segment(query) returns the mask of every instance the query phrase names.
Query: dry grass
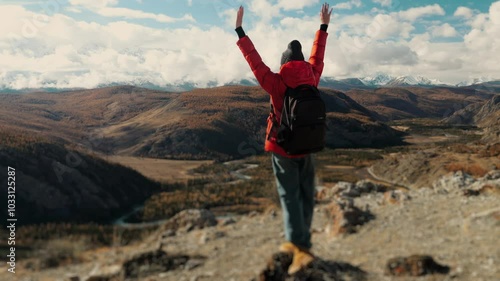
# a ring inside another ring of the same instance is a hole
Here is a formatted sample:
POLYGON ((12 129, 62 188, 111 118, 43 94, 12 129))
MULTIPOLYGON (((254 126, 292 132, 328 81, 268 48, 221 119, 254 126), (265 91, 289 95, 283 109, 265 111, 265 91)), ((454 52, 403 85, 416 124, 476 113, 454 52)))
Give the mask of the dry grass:
POLYGON ((114 162, 133 169, 145 176, 153 180, 160 182, 166 182, 170 183, 175 182, 186 182, 186 180, 197 177, 196 175, 190 172, 190 171, 199 167, 202 165, 209 165, 212 161, 179 160, 171 160, 140 157, 118 156, 110 156, 108 157, 104 156, 105 159, 111 162, 114 162))
POLYGON ((316 159, 317 165, 320 169, 327 165, 338 165, 358 167, 364 167, 368 166, 372 164, 376 161, 382 159, 382 151, 378 150, 362 149, 326 149, 320 153, 316 154, 316 159))
MULTIPOLYGON (((495 144, 484 146, 482 146, 482 149, 478 152, 481 157, 499 157, 500 155, 500 143, 495 143, 495 144)), ((500 165, 500 163, 496 166, 500 165)))
POLYGON ((320 169, 317 173, 317 177, 323 182, 331 183, 335 183, 340 181, 351 182, 356 182, 361 179, 356 176, 353 172, 355 170, 337 169, 320 169))
MULTIPOLYGON (((106 145, 111 145, 105 140, 106 136, 98 134, 94 129, 107 127, 133 118, 143 112, 169 103, 170 99, 178 95, 176 94, 154 91, 132 87, 111 87, 107 88, 59 93, 34 93, 19 95, 0 95, 0 125, 27 132, 31 135, 38 135, 43 134, 51 138, 79 144, 91 149, 104 149, 106 145)), ((157 121, 162 120, 161 116, 155 116, 157 121)), ((135 137, 131 135, 129 139, 135 137)))
POLYGON ((49 140, 39 135, 35 134, 30 134, 11 126, 4 126, 0 125, 0 146, 22 150, 26 150, 31 148, 34 144, 42 142, 49 142, 49 140))
POLYGON ((465 105, 486 100, 490 98, 492 94, 484 94, 478 95, 473 89, 433 88, 405 87, 400 88, 380 88, 371 90, 351 89, 346 94, 360 104, 365 107, 376 112, 382 116, 390 120, 413 118, 432 117, 441 118, 449 113, 450 105, 465 105))
POLYGON ((82 261, 81 256, 82 253, 90 247, 89 243, 82 239, 76 241, 68 239, 59 239, 55 240, 50 240, 41 244, 35 254, 36 256, 36 261, 32 266, 38 269, 42 269, 53 268, 61 266, 66 266, 71 264, 78 263, 82 261))
POLYGON ((480 165, 475 163, 474 164, 460 163, 450 163, 445 166, 445 167, 448 171, 453 172, 461 171, 470 175, 474 177, 482 177, 488 173, 488 170, 484 168, 480 165))
POLYGON ((218 183, 206 184, 207 183, 196 184, 187 184, 184 188, 170 192, 164 192, 154 195, 146 201, 142 219, 145 221, 151 221, 161 219, 166 219, 183 210, 194 208, 198 209, 203 208, 208 209, 226 207, 224 208, 239 209, 241 214, 249 210, 264 209, 268 205, 259 203, 258 198, 271 198, 272 202, 277 202, 275 189, 273 187, 274 182, 268 180, 256 179, 231 184, 223 183, 225 180, 220 178, 212 180, 218 183), (250 208, 247 206, 254 206, 250 208))

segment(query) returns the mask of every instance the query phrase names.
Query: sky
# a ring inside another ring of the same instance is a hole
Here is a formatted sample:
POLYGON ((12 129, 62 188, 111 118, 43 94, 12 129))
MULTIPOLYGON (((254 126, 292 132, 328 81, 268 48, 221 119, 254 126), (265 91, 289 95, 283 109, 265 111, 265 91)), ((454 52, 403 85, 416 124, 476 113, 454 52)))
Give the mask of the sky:
MULTIPOLYGON (((236 11, 240 4, 246 8, 243 27, 265 62, 273 71, 278 72, 281 55, 290 41, 296 39, 301 42, 307 59, 314 36, 320 25, 319 13, 322 2, 315 0, 246 0, 226 0, 220 1, 188 0, 0 0, 0 88, 18 89, 33 88, 92 88, 112 84, 153 84, 159 86, 188 83, 201 87, 221 85, 252 78, 253 75, 236 44, 238 38, 234 30, 236 11)), ((500 79, 500 1, 444 0, 338 0, 329 2, 333 9, 326 51, 323 76, 338 79, 354 77, 367 77, 382 73, 397 76, 407 75, 422 76, 452 84, 477 78, 500 79)))

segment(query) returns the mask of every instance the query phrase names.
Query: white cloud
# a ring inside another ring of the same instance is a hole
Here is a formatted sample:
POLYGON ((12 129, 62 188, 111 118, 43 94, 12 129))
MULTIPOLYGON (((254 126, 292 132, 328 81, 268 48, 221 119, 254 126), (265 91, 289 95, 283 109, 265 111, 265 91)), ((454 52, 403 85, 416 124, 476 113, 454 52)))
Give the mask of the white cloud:
POLYGON ((473 29, 483 29, 485 25, 489 22, 489 14, 487 14, 481 13, 472 18, 471 19, 468 23, 473 29))
POLYGON ((168 23, 179 21, 188 21, 195 22, 194 18, 190 15, 185 15, 180 18, 175 18, 160 14, 147 13, 142 11, 125 8, 113 7, 105 7, 98 10, 97 9, 97 13, 103 16, 108 17, 120 17, 130 19, 151 19, 155 20, 159 22, 168 23))
POLYGON ((377 3, 384 7, 389 6, 392 4, 392 0, 373 0, 374 3, 377 3))
POLYGON ((188 6, 190 6, 191 7, 193 3, 193 1, 192 0, 188 0, 187 2, 188 6))
POLYGON ((445 15, 445 11, 444 10, 440 5, 436 4, 432 5, 428 5, 423 7, 411 8, 405 11, 402 11, 398 13, 400 18, 403 19, 408 20, 413 22, 414 21, 419 18, 428 16, 437 15, 445 15))
POLYGON ((69 0, 69 2, 73 8, 86 8, 102 16, 107 17, 117 17, 129 19, 152 19, 164 23, 170 23, 180 21, 188 21, 195 22, 194 18, 188 14, 180 18, 175 18, 167 16, 162 14, 158 14, 150 13, 132 9, 119 7, 112 7, 118 4, 118 0, 69 0))
POLYGON ((114 22, 104 25, 77 21, 59 14, 52 16, 43 28, 38 28, 33 38, 25 38, 19 35, 17 39, 9 39, 7 33, 21 34, 24 19, 31 19, 36 14, 19 7, 4 8, 0 9, 0 67, 3 71, 0 78, 0 87, 18 88, 31 87, 92 87, 113 82, 122 83, 145 81, 161 85, 183 81, 190 81, 204 85, 213 80, 225 83, 245 75, 247 69, 240 59, 241 55, 235 44, 235 36, 215 27, 205 30, 194 27, 187 29, 156 29, 124 22, 114 22), (4 20, 11 21, 9 25, 4 24, 4 20))
POLYGON ((271 4, 269 1, 265 0, 253 0, 249 5, 249 10, 253 13, 261 18, 261 23, 264 24, 268 23, 273 18, 281 16, 280 10, 278 6, 276 5, 271 4))
MULTIPOLYGON (((237 15, 234 9, 230 9, 219 12, 218 11, 218 16, 226 21, 224 21, 226 25, 227 26, 234 26, 236 21, 236 17, 237 15)), ((245 22, 243 24, 245 27, 245 22)))
MULTIPOLYGON (((49 16, 29 11, 20 6, 2 5, 0 9, 0 88, 51 87, 91 87, 112 83, 132 83, 149 82, 160 86, 180 82, 192 82, 202 87, 214 81, 219 85, 244 78, 254 77, 236 45, 237 37, 233 30, 235 9, 224 11, 228 21, 227 30, 215 26, 202 28, 192 25, 180 28, 154 28, 127 22, 123 19, 105 24, 81 21, 58 13, 49 16)), ((341 78, 371 75, 377 71, 395 75, 420 75, 454 83, 473 77, 500 77, 500 64, 494 59, 500 51, 500 26, 497 22, 497 3, 486 13, 480 14, 476 12, 467 21, 467 31, 461 42, 433 42, 436 35, 445 36, 450 28, 442 20, 436 19, 434 28, 422 34, 414 34, 417 26, 412 20, 429 14, 429 10, 414 12, 402 18, 399 13, 361 14, 333 14, 330 28, 325 60, 324 76, 341 78)), ((273 8, 246 30, 263 59, 273 71, 278 71, 281 54, 290 40, 297 39, 302 43, 304 55, 308 57, 314 35, 319 25, 317 15, 284 16, 283 8, 277 8, 278 1, 272 5, 265 1, 255 0, 248 10, 250 18, 267 9, 273 8), (281 21, 272 28, 264 21, 277 17, 281 21)), ((109 2, 101 9, 120 8, 109 2)), ((440 13, 438 9, 430 14, 440 13)))
POLYGON ((500 24, 500 1, 493 3, 490 7, 489 13, 490 17, 494 24, 500 24))
POLYGON ((318 3, 320 1, 318 0, 296 0, 292 1, 286 0, 278 0, 277 6, 287 11, 288 10, 300 10, 306 7, 311 6, 318 3))
POLYGON ((69 4, 70 4, 74 6, 79 6, 91 9, 101 8, 111 6, 118 4, 118 0, 69 0, 69 4))
POLYGON ((374 65, 372 66, 381 65, 402 65, 407 66, 414 65, 418 63, 418 57, 416 53, 410 48, 404 44, 400 44, 391 42, 386 42, 384 43, 377 43, 370 47, 372 48, 367 48, 361 53, 359 59, 367 61, 374 65))
POLYGON ((407 38, 410 36, 410 32, 414 30, 414 27, 410 24, 406 22, 399 22, 396 18, 391 15, 382 14, 378 14, 373 20, 366 28, 366 34, 370 37, 377 39, 384 39, 393 36, 407 38))
POLYGON ((83 11, 79 8, 74 6, 67 6, 69 7, 65 7, 65 10, 69 12, 76 13, 80 13, 83 11))
POLYGON ((441 25, 432 27, 431 30, 431 34, 435 37, 454 37, 458 35, 458 33, 455 28, 448 23, 446 23, 441 25))
POLYGON ((343 9, 347 9, 349 10, 355 7, 359 7, 362 5, 361 0, 349 0, 351 1, 339 3, 335 5, 332 6, 332 9, 337 10, 343 9))
POLYGON ((465 7, 461 7, 463 6, 459 7, 458 7, 454 14, 454 16, 459 17, 463 17, 467 19, 470 19, 473 15, 474 14, 472 9, 465 7))

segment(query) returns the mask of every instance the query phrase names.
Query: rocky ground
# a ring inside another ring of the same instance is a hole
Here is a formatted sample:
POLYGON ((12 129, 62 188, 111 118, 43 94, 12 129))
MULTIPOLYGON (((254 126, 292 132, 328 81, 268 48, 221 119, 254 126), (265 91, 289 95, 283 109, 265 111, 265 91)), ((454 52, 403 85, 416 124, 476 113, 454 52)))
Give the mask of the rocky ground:
MULTIPOLYGON (((500 279, 500 243, 500 208, 498 191, 500 187, 500 172, 495 171, 478 180, 471 179, 462 173, 451 174, 436 181, 432 187, 408 190, 391 190, 365 182, 354 185, 346 183, 325 188, 316 207, 313 225, 313 251, 319 259, 308 275, 285 280, 433 280, 491 281, 500 279), (407 257, 413 255, 428 255, 441 265, 450 269, 444 274, 432 274, 419 277, 397 277, 386 274, 387 261, 397 257, 407 257), (361 210, 359 214, 369 214, 361 225, 349 225, 358 218, 353 209, 361 210)), ((162 230, 145 240, 142 244, 123 248, 105 249, 89 253, 83 264, 34 273, 25 268, 27 263, 21 262, 16 280, 123 280, 123 276, 128 276, 128 280, 187 280, 279 280, 275 279, 257 279, 283 240, 281 213, 280 209, 271 209, 266 213, 231 217, 215 221, 210 213, 198 211, 188 212, 165 225, 162 230)), ((8 280, 5 275, 0 275, 0 280, 8 280)))

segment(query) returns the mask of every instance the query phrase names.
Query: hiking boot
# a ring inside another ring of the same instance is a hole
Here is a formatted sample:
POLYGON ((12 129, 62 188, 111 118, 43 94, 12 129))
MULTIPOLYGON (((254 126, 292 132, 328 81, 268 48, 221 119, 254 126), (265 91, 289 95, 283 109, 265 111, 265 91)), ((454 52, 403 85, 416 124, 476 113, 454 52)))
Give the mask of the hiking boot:
POLYGON ((290 242, 286 242, 282 244, 281 244, 279 248, 279 250, 280 252, 293 254, 296 250, 298 250, 297 246, 290 242))
POLYGON ((295 251, 294 252, 292 264, 289 266, 288 271, 288 275, 292 275, 296 273, 302 269, 308 266, 315 258, 313 254, 307 249, 297 247, 295 251))

